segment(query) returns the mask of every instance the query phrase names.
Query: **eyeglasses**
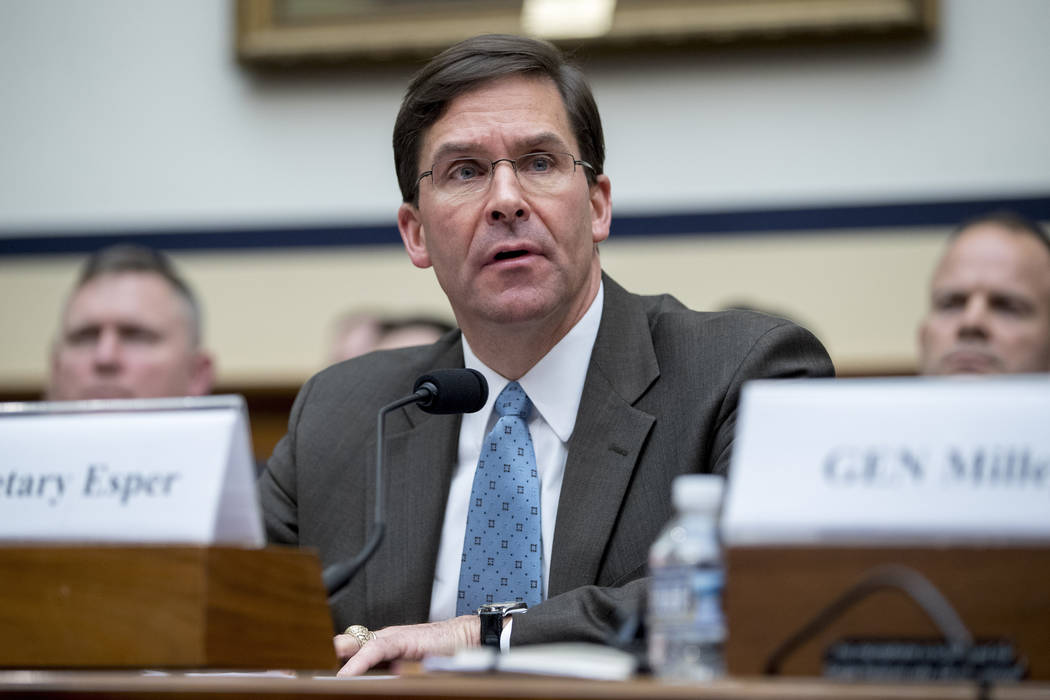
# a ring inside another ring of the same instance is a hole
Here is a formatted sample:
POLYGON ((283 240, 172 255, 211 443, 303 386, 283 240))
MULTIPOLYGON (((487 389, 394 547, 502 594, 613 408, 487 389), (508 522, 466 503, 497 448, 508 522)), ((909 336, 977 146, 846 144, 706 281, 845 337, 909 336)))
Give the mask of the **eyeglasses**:
POLYGON ((490 185, 497 165, 502 162, 510 164, 522 188, 529 193, 540 194, 558 192, 566 185, 575 172, 577 164, 595 171, 592 165, 567 153, 536 152, 523 155, 515 159, 504 158, 493 161, 474 157, 463 157, 444 160, 435 163, 430 170, 423 172, 417 180, 417 187, 424 178, 430 176, 434 187, 442 194, 454 197, 468 197, 478 195, 486 191, 490 185))

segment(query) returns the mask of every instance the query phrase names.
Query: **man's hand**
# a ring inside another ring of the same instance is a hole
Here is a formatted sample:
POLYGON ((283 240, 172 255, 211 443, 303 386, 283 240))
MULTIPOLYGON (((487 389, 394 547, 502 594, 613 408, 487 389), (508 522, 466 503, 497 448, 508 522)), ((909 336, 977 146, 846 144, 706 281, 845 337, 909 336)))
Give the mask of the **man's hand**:
POLYGON ((340 659, 349 659, 339 672, 340 676, 358 676, 383 661, 404 660, 418 660, 429 654, 448 655, 463 647, 476 647, 480 645, 480 621, 477 615, 465 615, 445 621, 421 624, 387 627, 375 632, 376 638, 367 642, 362 646, 354 636, 345 634, 336 635, 334 641, 336 652, 340 659))

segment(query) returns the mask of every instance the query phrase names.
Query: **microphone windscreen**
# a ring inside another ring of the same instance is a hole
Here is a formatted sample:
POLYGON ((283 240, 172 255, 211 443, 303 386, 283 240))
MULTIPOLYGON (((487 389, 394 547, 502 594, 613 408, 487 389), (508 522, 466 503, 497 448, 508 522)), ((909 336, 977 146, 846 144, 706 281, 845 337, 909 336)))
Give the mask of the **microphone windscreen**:
POLYGON ((418 404, 425 412, 438 414, 473 413, 483 408, 488 396, 488 387, 484 376, 476 370, 463 368, 461 369, 444 369, 434 370, 418 378, 415 383, 414 390, 418 390, 427 383, 432 393, 430 400, 418 404))

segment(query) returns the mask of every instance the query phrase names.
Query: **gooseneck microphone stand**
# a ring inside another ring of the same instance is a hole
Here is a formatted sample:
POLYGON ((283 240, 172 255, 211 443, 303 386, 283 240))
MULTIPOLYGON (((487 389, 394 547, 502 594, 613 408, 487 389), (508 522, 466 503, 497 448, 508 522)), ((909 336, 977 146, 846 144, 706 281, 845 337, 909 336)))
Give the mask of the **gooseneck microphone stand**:
POLYGON ((409 404, 418 403, 425 412, 443 414, 476 412, 484 406, 488 393, 487 381, 478 371, 467 369, 435 370, 417 379, 414 393, 399 399, 381 408, 377 413, 374 520, 368 540, 357 555, 349 560, 337 562, 325 568, 322 578, 329 601, 345 587, 361 567, 370 559, 383 539, 386 527, 383 512, 384 488, 383 472, 384 454, 384 431, 385 417, 389 412, 409 404))

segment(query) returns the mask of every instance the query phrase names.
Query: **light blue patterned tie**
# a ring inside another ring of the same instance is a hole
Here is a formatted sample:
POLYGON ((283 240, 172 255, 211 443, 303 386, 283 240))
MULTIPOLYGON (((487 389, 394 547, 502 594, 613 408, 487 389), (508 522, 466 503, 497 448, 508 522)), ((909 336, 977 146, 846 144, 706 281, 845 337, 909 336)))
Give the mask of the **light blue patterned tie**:
POLYGON ((457 599, 457 615, 474 613, 482 604, 518 600, 533 606, 542 600, 542 562, 540 500, 539 483, 532 440, 526 421, 531 403, 518 382, 510 382, 496 400, 494 408, 500 417, 484 441, 474 477, 465 535, 457 599))

